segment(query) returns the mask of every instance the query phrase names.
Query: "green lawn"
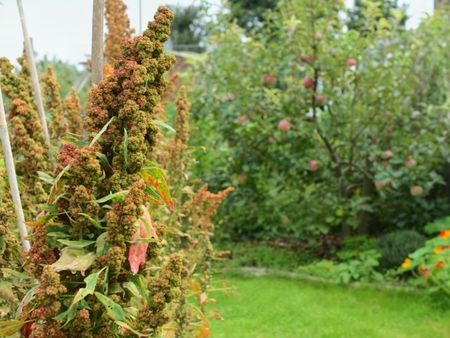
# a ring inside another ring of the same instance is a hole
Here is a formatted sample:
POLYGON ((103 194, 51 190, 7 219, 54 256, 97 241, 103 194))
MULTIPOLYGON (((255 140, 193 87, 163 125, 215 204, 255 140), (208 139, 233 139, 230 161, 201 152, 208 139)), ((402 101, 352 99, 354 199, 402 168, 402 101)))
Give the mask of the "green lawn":
POLYGON ((386 338, 450 338, 450 310, 444 310, 433 305, 428 297, 422 294, 394 291, 383 291, 367 288, 356 289, 274 277, 242 277, 221 276, 237 288, 237 295, 213 294, 218 301, 217 306, 225 320, 212 322, 212 337, 242 338, 311 338, 369 338, 373 337, 386 338))

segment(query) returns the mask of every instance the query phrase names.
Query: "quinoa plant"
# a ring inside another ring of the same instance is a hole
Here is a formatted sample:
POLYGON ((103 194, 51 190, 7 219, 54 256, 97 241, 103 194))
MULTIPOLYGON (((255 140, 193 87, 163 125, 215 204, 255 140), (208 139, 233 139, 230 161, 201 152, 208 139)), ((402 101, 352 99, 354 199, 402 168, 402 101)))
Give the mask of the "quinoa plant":
POLYGON ((26 219, 30 219, 35 216, 40 205, 45 202, 46 194, 41 184, 37 178, 39 171, 46 171, 50 169, 49 152, 45 142, 43 131, 36 109, 32 94, 32 90, 28 67, 26 62, 26 58, 22 56, 18 60, 21 67, 20 71, 16 75, 13 65, 5 58, 0 58, 0 82, 7 97, 11 100, 10 104, 8 117, 10 128, 11 140, 13 151, 17 158, 16 167, 17 174, 21 179, 21 191, 26 219))
POLYGON ((49 65, 47 68, 47 73, 42 77, 43 91, 45 102, 45 106, 46 110, 50 113, 51 117, 50 130, 51 137, 53 144, 58 144, 62 137, 66 136, 68 128, 67 123, 64 117, 64 108, 63 103, 60 92, 60 86, 56 78, 53 68, 49 65))
POLYGON ((122 42, 127 39, 130 39, 135 29, 130 28, 130 22, 126 13, 127 7, 125 3, 121 0, 106 0, 105 4, 106 16, 106 22, 108 30, 105 43, 105 56, 109 65, 119 58, 122 42))
MULTIPOLYGON (((170 235, 168 239, 169 244, 166 248, 166 254, 173 252, 183 252, 186 258, 186 273, 182 280, 180 293, 171 309, 172 319, 169 325, 175 330, 175 337, 208 337, 210 329, 209 319, 213 318, 217 319, 221 318, 217 310, 208 312, 206 306, 211 300, 208 295, 212 287, 212 272, 211 265, 216 256, 211 240, 214 232, 214 225, 213 218, 219 205, 233 188, 216 193, 209 192, 207 184, 203 186, 194 193, 194 186, 189 177, 189 171, 192 164, 192 151, 189 147, 189 132, 190 106, 185 88, 181 86, 176 103, 176 111, 174 119, 175 134, 158 135, 158 150, 155 155, 158 160, 167 171, 171 189, 171 194, 180 204, 170 216, 165 219, 170 235), (189 294, 194 300, 189 300, 189 294)), ((158 107, 159 119, 166 120, 165 109, 170 97, 174 94, 175 86, 170 86, 164 95, 165 100, 158 107)))
POLYGON ((161 6, 144 34, 124 43, 112 74, 91 90, 87 111, 86 124, 93 137, 91 142, 83 146, 68 142, 63 145, 59 152, 55 178, 47 178, 52 184, 47 204, 40 216, 33 224, 32 247, 27 258, 26 271, 40 282, 19 309, 20 315, 18 321, 2 322, 0 332, 19 328, 24 337, 122 337, 153 336, 161 333, 169 318, 168 306, 177 297, 182 278, 186 274, 184 254, 175 252, 167 256, 160 255, 160 247, 164 240, 164 226, 156 222, 157 206, 173 209, 173 204, 162 170, 154 163, 149 161, 158 128, 153 122, 154 110, 165 87, 165 74, 176 60, 163 52, 163 45, 169 36, 172 12, 161 6))
POLYGON ((66 118, 68 123, 69 132, 77 135, 81 135, 83 131, 81 115, 82 111, 80 100, 76 91, 74 88, 72 88, 68 97, 65 99, 64 104, 66 114, 66 118))

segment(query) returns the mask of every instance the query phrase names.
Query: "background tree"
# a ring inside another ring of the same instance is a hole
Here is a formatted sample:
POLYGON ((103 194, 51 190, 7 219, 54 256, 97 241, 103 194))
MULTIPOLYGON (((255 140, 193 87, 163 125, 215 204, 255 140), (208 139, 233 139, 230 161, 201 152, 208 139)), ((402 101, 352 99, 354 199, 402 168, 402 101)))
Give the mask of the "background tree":
POLYGON ((200 23, 201 9, 199 6, 192 5, 190 6, 169 6, 175 13, 174 22, 173 20, 172 28, 171 41, 173 45, 173 49, 179 51, 185 51, 202 52, 204 49, 202 42, 206 34, 204 25, 200 23))
POLYGON ((399 6, 398 0, 377 0, 373 1, 361 0, 355 0, 353 8, 348 11, 349 20, 347 25, 349 29, 352 29, 360 31, 365 30, 365 27, 367 20, 365 12, 367 8, 374 7, 374 6, 379 7, 380 11, 378 13, 377 18, 378 22, 382 17, 389 20, 394 18, 395 11, 399 11, 404 16, 400 21, 400 26, 403 28, 407 20, 406 11, 406 5, 399 6))
POLYGON ((230 0, 231 7, 231 11, 233 16, 237 21, 240 26, 244 28, 251 28, 257 25, 263 21, 266 11, 274 9, 279 2, 279 0, 230 0))

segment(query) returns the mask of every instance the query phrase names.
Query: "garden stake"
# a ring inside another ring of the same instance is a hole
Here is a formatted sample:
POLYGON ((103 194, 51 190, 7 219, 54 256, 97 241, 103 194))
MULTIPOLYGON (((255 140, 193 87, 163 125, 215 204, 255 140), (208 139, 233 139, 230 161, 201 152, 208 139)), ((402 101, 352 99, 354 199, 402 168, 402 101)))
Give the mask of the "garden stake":
POLYGON ((92 50, 91 54, 92 62, 92 84, 96 85, 102 81, 103 77, 103 36, 104 14, 104 0, 94 0, 93 7, 92 32, 92 50))
POLYGON ((24 43, 29 65, 32 79, 33 89, 34 94, 39 115, 44 133, 44 136, 47 144, 50 146, 50 138, 46 120, 45 115, 38 75, 31 43, 27 29, 23 7, 21 0, 17 0, 17 3, 19 11, 24 39, 24 43))
POLYGON ((1 87, 0 89, 0 136, 4 154, 9 184, 12 198, 16 215, 17 225, 19 229, 21 241, 23 247, 26 252, 30 249, 30 243, 26 238, 28 234, 27 233, 20 195, 18 187, 16 174, 11 146, 9 138, 3 101, 1 87))

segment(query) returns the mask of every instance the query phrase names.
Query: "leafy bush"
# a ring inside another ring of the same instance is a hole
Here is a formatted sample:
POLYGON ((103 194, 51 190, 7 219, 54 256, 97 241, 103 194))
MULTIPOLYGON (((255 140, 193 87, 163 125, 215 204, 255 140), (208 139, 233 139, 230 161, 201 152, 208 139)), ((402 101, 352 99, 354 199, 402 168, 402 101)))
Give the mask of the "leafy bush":
POLYGON ((381 236, 376 244, 376 248, 381 255, 380 262, 381 267, 385 269, 395 268, 399 266, 408 255, 410 253, 424 245, 426 238, 422 235, 415 231, 409 230, 398 230, 385 235, 381 236))
POLYGON ((298 267, 297 271, 302 274, 304 274, 318 277, 344 284, 360 281, 365 282, 376 281, 380 281, 384 279, 382 274, 377 271, 380 254, 374 250, 364 250, 366 251, 356 252, 350 258, 341 263, 330 260, 322 260, 303 266, 298 267))
POLYGON ((353 281, 360 281, 364 282, 375 281, 383 281, 383 275, 376 270, 379 264, 380 255, 377 251, 373 250, 368 250, 359 253, 353 258, 349 260, 338 265, 336 272, 336 279, 338 282, 346 284, 353 281))

